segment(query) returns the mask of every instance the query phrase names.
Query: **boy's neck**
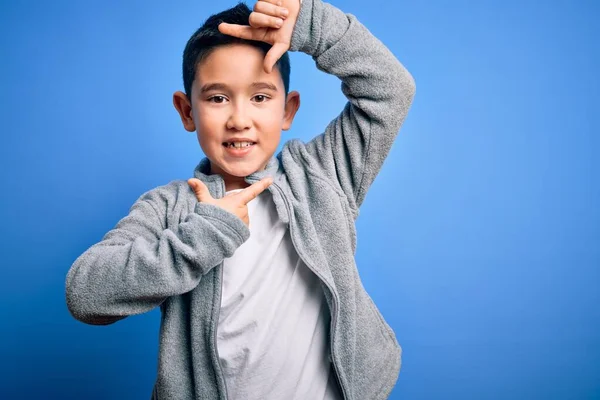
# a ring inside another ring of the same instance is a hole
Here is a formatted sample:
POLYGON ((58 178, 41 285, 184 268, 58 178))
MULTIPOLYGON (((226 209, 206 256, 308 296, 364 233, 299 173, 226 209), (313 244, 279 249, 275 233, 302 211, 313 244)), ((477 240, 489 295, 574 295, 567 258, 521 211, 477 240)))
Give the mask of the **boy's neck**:
POLYGON ((227 192, 233 190, 239 189, 243 189, 249 186, 250 186, 250 184, 246 182, 244 177, 226 176, 220 175, 223 177, 225 184, 225 191, 227 192))
POLYGON ((243 189, 251 185, 245 181, 245 177, 240 177, 229 174, 223 171, 219 167, 215 168, 211 161, 210 174, 212 175, 216 174, 220 175, 223 179, 225 184, 225 191, 227 192, 233 190, 239 189, 243 189))

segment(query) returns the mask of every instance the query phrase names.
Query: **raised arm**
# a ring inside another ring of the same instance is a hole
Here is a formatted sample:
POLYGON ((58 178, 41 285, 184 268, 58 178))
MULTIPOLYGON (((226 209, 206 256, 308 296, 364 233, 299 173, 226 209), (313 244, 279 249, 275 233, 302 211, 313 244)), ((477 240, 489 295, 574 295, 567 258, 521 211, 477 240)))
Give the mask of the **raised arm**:
POLYGON ((308 152, 309 167, 318 172, 338 181, 353 207, 358 208, 386 158, 411 105, 415 90, 414 80, 410 74, 389 50, 362 25, 353 15, 344 13, 331 5, 318 0, 303 0, 292 37, 291 50, 301 51, 312 56, 319 70, 338 76, 342 81, 342 90, 348 101, 342 112, 327 126, 324 133, 314 138, 303 148, 296 142, 297 151, 308 152))
POLYGON ((249 231, 244 222, 235 215, 211 204, 197 203, 193 212, 189 213, 181 223, 167 228, 167 211, 179 206, 175 200, 185 198, 189 186, 172 184, 147 192, 132 207, 129 214, 118 223, 116 227, 107 233, 101 241, 90 248, 75 261, 68 273, 66 281, 66 297, 69 310, 75 318, 85 323, 101 325, 113 323, 130 315, 146 312, 161 304, 168 297, 185 293, 193 289, 208 271, 234 252, 249 236, 249 231))

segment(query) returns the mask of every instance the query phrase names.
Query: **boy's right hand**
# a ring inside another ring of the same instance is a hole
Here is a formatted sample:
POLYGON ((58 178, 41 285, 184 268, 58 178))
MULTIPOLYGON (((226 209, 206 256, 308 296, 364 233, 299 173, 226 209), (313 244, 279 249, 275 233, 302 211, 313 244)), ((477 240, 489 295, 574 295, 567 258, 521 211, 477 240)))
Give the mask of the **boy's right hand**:
POLYGON ((244 39, 265 42, 272 45, 271 49, 266 53, 264 61, 264 68, 267 73, 271 73, 274 66, 280 58, 290 47, 295 24, 299 14, 301 0, 258 0, 249 19, 249 26, 225 23, 221 23, 218 27, 219 31, 224 34, 244 39))
POLYGON ((192 178, 187 181, 189 185, 194 192, 198 201, 204 203, 215 205, 237 216, 249 227, 249 218, 247 204, 254 199, 271 185, 273 181, 271 177, 269 177, 257 182, 237 193, 231 193, 220 199, 214 199, 211 195, 208 189, 204 183, 198 179, 192 178))

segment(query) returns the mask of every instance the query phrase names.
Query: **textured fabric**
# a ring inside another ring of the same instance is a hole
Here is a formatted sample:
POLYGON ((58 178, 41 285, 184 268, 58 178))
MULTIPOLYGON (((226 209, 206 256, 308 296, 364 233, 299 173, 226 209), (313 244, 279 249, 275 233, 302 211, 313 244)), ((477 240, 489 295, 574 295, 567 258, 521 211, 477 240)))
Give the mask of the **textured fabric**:
POLYGON ((228 392, 230 398, 250 400, 288 399, 337 400, 334 381, 329 380, 331 369, 328 342, 330 315, 319 280, 315 274, 303 264, 292 244, 287 225, 279 220, 270 194, 267 190, 248 204, 250 227, 250 237, 231 257, 224 260, 222 295, 217 337, 218 350, 228 392))
MULTIPOLYGON (((334 370, 345 399, 386 399, 394 387, 400 367, 401 352, 394 333, 385 321, 364 289, 354 259, 356 243, 355 219, 368 189, 381 167, 406 116, 414 95, 414 80, 386 47, 353 17, 320 0, 303 0, 292 39, 291 50, 303 51, 313 57, 318 68, 341 79, 343 92, 349 100, 342 112, 326 128, 324 132, 305 144, 297 140, 287 142, 280 153, 271 159, 266 168, 247 177, 249 184, 271 175, 275 182, 269 187, 279 218, 288 225, 293 245, 302 261, 320 280, 331 315, 330 349, 334 370)), ((107 324, 161 306, 158 372, 152 398, 157 399, 227 399, 227 391, 215 344, 220 309, 223 263, 249 236, 249 230, 237 217, 213 206, 200 204, 184 179, 152 190, 142 195, 125 218, 98 243, 89 249, 76 260, 66 276, 67 305, 75 318, 90 324, 107 324)), ((215 199, 224 196, 224 183, 220 175, 209 175, 209 161, 202 160, 193 175, 203 181, 215 199)), ((361 268, 377 268, 368 264, 361 268)))

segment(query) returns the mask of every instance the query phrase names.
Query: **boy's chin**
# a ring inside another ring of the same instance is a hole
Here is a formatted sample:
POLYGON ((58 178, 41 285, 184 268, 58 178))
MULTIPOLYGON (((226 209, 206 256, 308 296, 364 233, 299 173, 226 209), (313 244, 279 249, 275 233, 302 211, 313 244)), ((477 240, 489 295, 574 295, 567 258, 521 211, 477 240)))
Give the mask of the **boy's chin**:
POLYGON ((265 169, 265 165, 257 164, 251 164, 249 165, 238 165, 222 167, 213 168, 214 173, 217 173, 223 175, 227 175, 231 177, 238 178, 244 178, 254 173, 265 169))
POLYGON ((230 175, 235 177, 244 178, 255 173, 259 171, 264 170, 264 166, 257 166, 249 168, 234 169, 230 175))

